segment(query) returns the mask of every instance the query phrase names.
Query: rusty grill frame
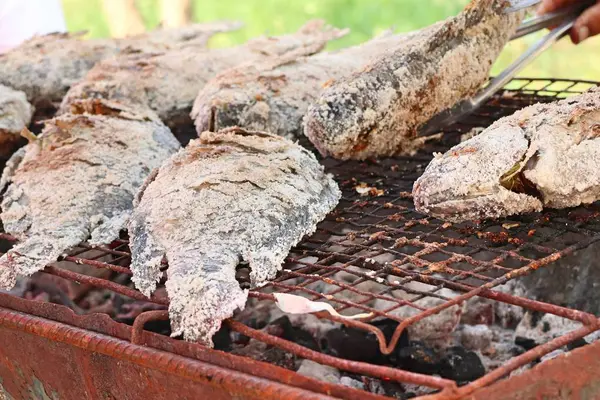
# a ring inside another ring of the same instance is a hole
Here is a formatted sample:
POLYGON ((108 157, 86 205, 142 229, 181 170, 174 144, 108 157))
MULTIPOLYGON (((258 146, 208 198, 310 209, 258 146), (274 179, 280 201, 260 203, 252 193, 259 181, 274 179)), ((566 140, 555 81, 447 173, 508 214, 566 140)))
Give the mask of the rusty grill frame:
MULTIPOLYGON (((478 221, 460 224, 449 224, 415 213, 409 188, 430 160, 432 151, 444 151, 464 133, 475 127, 484 127, 500 117, 539 101, 545 102, 579 93, 598 84, 591 81, 517 78, 474 114, 446 130, 440 142, 430 143, 425 151, 414 156, 362 162, 342 162, 329 159, 322 160, 328 170, 334 174, 344 194, 338 208, 321 223, 316 233, 293 249, 281 274, 272 282, 250 291, 250 297, 258 301, 274 301, 272 291, 300 294, 314 300, 329 301, 341 314, 351 308, 371 313, 371 317, 359 321, 345 319, 325 313, 317 316, 373 333, 383 354, 391 354, 405 328, 425 318, 476 296, 566 318, 582 324, 581 328, 529 350, 482 377, 461 387, 454 381, 393 368, 342 359, 318 352, 250 327, 232 319, 225 322, 231 330, 307 359, 353 373, 440 389, 437 398, 457 398, 471 394, 506 376, 511 372, 557 349, 600 329, 600 319, 591 314, 509 294, 493 289, 511 280, 528 274, 578 250, 600 241, 600 206, 596 204, 575 209, 550 211, 497 221, 478 221), (379 328, 367 323, 378 317, 389 318, 400 322, 390 341, 379 328), (421 309, 416 315, 403 319, 391 313, 402 306, 421 309), (436 297, 444 302, 426 310, 414 303, 425 297, 436 297), (375 281, 384 288, 376 294, 357 287, 361 283, 375 281), (405 284, 413 281, 432 285, 432 291, 422 291, 406 288, 405 284), (367 303, 379 299, 395 304, 387 309, 378 311, 367 303), (343 282, 334 278, 341 271, 356 276, 354 282, 343 282), (437 293, 443 287, 462 293, 451 299, 437 293), (409 300, 396 298, 391 294, 395 290, 402 290, 415 296, 409 300), (318 291, 310 286, 321 282, 329 291, 318 291), (358 194, 356 187, 371 188, 364 197, 358 194), (389 262, 379 262, 374 259, 385 255, 394 259, 389 262), (344 292, 363 297, 359 300, 344 298, 344 292), (306 257, 317 257, 317 262, 307 262, 306 257), (398 278, 390 282, 389 274, 398 278), (360 269, 347 270, 350 265, 360 269)), ((0 293, 0 325, 18 325, 13 314, 2 312, 2 307, 23 314, 23 318, 34 315, 77 326, 81 329, 94 330, 89 317, 74 317, 58 306, 46 304, 41 315, 35 311, 41 304, 0 293)), ((110 270, 119 274, 132 275, 125 265, 130 257, 125 238, 96 249, 101 253, 93 258, 78 257, 92 248, 84 243, 62 260, 110 270), (107 255, 115 257, 110 263, 96 260, 107 255)), ((143 312, 135 320, 130 333, 111 327, 114 336, 132 343, 166 348, 176 353, 178 344, 166 346, 162 342, 178 342, 143 330, 146 322, 169 319, 166 309, 143 312)), ((168 299, 156 296, 147 298, 135 289, 115 282, 74 272, 51 265, 42 272, 69 280, 105 289, 136 299, 167 307, 168 299)), ((222 364, 224 355, 211 355, 212 351, 196 344, 185 343, 178 346, 204 354, 209 363, 222 364)), ((326 384, 328 393, 345 398, 354 398, 357 391, 337 389, 334 394, 326 384)), ((10 235, 0 232, 0 240, 15 241, 10 235)), ((242 363, 231 360, 233 368, 241 369, 242 363)), ((98 317, 107 326, 113 326, 104 318, 98 317)))

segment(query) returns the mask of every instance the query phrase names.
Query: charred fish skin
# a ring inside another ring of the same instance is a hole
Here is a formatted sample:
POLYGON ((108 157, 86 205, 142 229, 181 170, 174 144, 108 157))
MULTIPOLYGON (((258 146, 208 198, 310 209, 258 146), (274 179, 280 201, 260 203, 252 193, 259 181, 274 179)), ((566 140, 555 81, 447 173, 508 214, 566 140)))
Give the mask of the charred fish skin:
POLYGON ((199 341, 211 345, 212 336, 220 327, 221 321, 232 316, 235 310, 244 308, 248 293, 235 279, 236 267, 248 262, 252 285, 258 285, 275 277, 291 247, 316 229, 316 225, 338 204, 341 194, 336 184, 311 153, 290 141, 274 135, 231 128, 217 133, 205 132, 162 165, 139 194, 129 226, 131 240, 133 280, 137 288, 149 296, 162 276, 160 265, 164 255, 168 262, 166 287, 170 298, 170 315, 173 335, 183 335, 186 340, 199 341))
POLYGON ((5 161, 12 153, 20 140, 20 132, 30 124, 33 115, 34 108, 27 100, 24 92, 14 90, 6 86, 0 85, 0 162, 5 161))
POLYGON ((294 52, 271 58, 261 62, 245 63, 222 73, 207 83, 197 96, 191 116, 195 123, 198 134, 207 130, 216 131, 232 126, 238 126, 246 129, 270 132, 294 141, 303 137, 302 120, 309 106, 323 89, 368 63, 371 59, 387 52, 391 46, 411 35, 394 35, 387 33, 363 44, 331 53, 324 53, 308 56, 294 52))
POLYGON ((43 134, 13 155, 4 171, 0 184, 6 188, 2 201, 0 217, 6 232, 18 238, 20 242, 0 258, 0 287, 11 288, 18 276, 28 276, 54 261, 68 250, 89 238, 92 245, 106 244, 118 238, 131 213, 133 197, 152 169, 159 167, 163 160, 178 150, 180 146, 166 126, 161 123, 155 115, 124 107, 116 103, 93 101, 80 108, 96 110, 95 115, 84 112, 78 115, 71 114, 55 118, 47 122, 43 134))
POLYGON ((19 46, 0 56, 0 83, 26 93, 28 100, 39 108, 54 108, 54 104, 59 103, 72 85, 78 81, 98 62, 123 52, 158 51, 184 47, 203 48, 210 37, 217 33, 238 29, 241 24, 234 22, 218 22, 206 24, 197 24, 181 28, 158 30, 144 34, 120 39, 95 39, 85 40, 82 33, 54 33, 29 39, 19 46))
POLYGON ((247 61, 258 62, 263 59, 291 52, 306 55, 321 51, 329 41, 342 35, 343 31, 325 26, 323 21, 310 21, 296 33, 274 37, 264 37, 256 38, 242 45, 230 48, 193 51, 183 48, 168 51, 142 52, 127 54, 105 60, 99 63, 79 82, 72 87, 63 100, 58 114, 70 112, 71 103, 83 98, 103 98, 129 102, 148 107, 156 112, 164 122, 172 127, 179 121, 190 121, 189 115, 196 97, 206 82, 225 69, 230 68, 247 61))
POLYGON ((362 159, 400 154, 412 154, 422 146, 424 140, 415 138, 418 128, 439 112, 451 107, 459 101, 476 93, 487 79, 492 65, 500 52, 517 28, 525 12, 505 14, 506 0, 473 0, 462 13, 441 23, 426 28, 409 40, 399 41, 393 50, 360 70, 327 88, 309 109, 304 122, 306 135, 323 155, 327 155, 340 159, 362 159))
POLYGON ((442 219, 457 222, 476 219, 505 217, 510 215, 539 211, 544 207, 563 208, 592 203, 600 199, 600 175, 597 166, 600 161, 600 89, 594 88, 584 94, 549 104, 539 104, 528 107, 498 121, 480 134, 456 146, 443 155, 435 157, 415 184, 413 190, 415 206, 417 211, 442 219))

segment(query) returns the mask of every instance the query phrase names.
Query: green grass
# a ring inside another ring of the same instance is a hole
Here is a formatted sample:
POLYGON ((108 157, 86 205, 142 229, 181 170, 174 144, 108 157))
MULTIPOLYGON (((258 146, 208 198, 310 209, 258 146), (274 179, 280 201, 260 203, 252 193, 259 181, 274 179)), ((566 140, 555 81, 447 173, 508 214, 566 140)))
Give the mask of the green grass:
MULTIPOLYGON (((329 48, 334 49, 360 43, 385 30, 391 28, 400 33, 420 28, 459 12, 468 0, 194 0, 193 13, 194 21, 237 20, 245 23, 245 27, 239 31, 216 36, 211 42, 211 46, 222 47, 242 43, 252 37, 263 34, 275 35, 294 31, 309 19, 320 18, 337 27, 347 27, 351 29, 351 34, 330 44, 329 48)), ((539 77, 556 77, 600 80, 600 38, 594 38, 579 46, 574 46, 566 39, 544 54, 522 72, 520 76, 539 77)), ((90 37, 105 37, 110 35, 99 0, 62 0, 69 30, 76 31, 87 30, 90 37)), ((493 73, 497 73, 517 57, 541 35, 540 34, 509 44, 494 67, 493 73)), ((159 24, 160 18, 156 0, 138 0, 137 5, 149 30, 159 24)))

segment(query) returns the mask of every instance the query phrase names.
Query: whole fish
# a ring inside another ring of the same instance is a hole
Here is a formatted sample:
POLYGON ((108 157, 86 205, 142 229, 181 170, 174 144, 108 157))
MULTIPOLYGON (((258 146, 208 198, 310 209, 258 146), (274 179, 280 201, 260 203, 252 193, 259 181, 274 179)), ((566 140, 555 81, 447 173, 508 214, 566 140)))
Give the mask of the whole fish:
POLYGON ((414 200, 417 211, 449 221, 459 222, 467 220, 504 217, 509 215, 540 211, 543 207, 563 208, 592 203, 600 199, 600 89, 595 88, 583 94, 548 104, 538 104, 521 110, 510 116, 502 118, 478 135, 461 143, 442 155, 436 155, 420 178, 415 182, 413 190, 414 200))
POLYGON ((184 47, 191 51, 204 48, 208 39, 216 33, 231 31, 240 27, 240 23, 230 22, 217 22, 205 24, 197 24, 179 28, 157 30, 148 33, 120 39, 93 39, 85 40, 82 33, 56 33, 33 37, 19 46, 0 56, 0 83, 26 93, 28 100, 39 108, 53 108, 55 103, 60 103, 70 86, 80 80, 97 62, 123 52, 160 51, 184 47))
POLYGON ((0 258, 0 287, 9 288, 15 284, 17 276, 27 276, 44 268, 68 250, 89 238, 92 245, 106 244, 118 238, 130 215, 134 196, 150 172, 181 147, 168 129, 154 114, 106 101, 91 100, 80 105, 81 114, 68 114, 48 121, 41 135, 16 152, 8 162, 0 181, 0 190, 6 188, 2 201, 0 218, 6 231, 19 239, 19 243, 0 258))
POLYGON ((249 265, 251 283, 255 286, 275 277, 291 247, 316 229, 316 225, 338 204, 341 194, 336 184, 311 153, 295 143, 275 135, 232 128, 217 133, 205 132, 166 162, 150 177, 138 196, 129 227, 133 280, 139 290, 149 296, 162 276, 160 268, 164 256, 168 262, 166 286, 170 301, 169 309, 173 336, 183 334, 185 339, 211 344, 213 334, 219 329, 222 320, 231 317, 235 310, 244 308, 248 294, 236 279, 236 267, 249 265))
POLYGON ((477 92, 488 77, 489 71, 500 52, 516 30, 525 12, 505 13, 506 7, 510 4, 505 0, 473 0, 459 15, 424 29, 407 40, 399 40, 388 52, 349 76, 336 82, 323 91, 318 100, 309 108, 305 120, 305 133, 322 154, 341 159, 360 159, 414 153, 425 141, 417 136, 418 128, 435 115, 477 92))
POLYGON ((163 121, 174 130, 184 123, 192 124, 189 115, 195 98, 206 83, 218 73, 246 61, 255 62, 275 56, 292 52, 303 55, 311 54, 321 51, 329 41, 343 35, 344 31, 326 27, 322 21, 310 21, 296 33, 274 37, 259 37, 237 47, 194 51, 183 49, 160 52, 140 52, 118 56, 99 63, 78 83, 74 85, 63 100, 59 113, 69 112, 72 102, 85 98, 106 98, 148 107, 156 112, 163 121))
POLYGON ((338 51, 307 56, 294 52, 257 62, 244 63, 222 73, 207 83, 197 96, 191 116, 194 120, 198 134, 206 130, 215 131, 232 126, 237 126, 247 129, 266 131, 294 140, 303 137, 302 120, 310 104, 316 100, 323 89, 335 83, 338 79, 348 76, 357 69, 365 65, 372 59, 383 54, 400 41, 407 39, 410 35, 394 35, 387 33, 363 44, 338 51))

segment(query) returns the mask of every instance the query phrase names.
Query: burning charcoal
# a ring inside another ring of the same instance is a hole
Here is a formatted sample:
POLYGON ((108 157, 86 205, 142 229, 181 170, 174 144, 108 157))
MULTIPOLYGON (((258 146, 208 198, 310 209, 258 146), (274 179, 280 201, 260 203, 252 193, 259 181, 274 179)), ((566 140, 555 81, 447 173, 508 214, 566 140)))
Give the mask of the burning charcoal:
POLYGON ((430 375, 439 373, 440 363, 438 355, 431 349, 427 347, 421 342, 411 342, 408 346, 400 348, 397 352, 397 362, 399 367, 408 371, 430 375))
POLYGON ((474 380, 481 377, 485 374, 485 369, 480 358, 479 358, 475 352, 465 350, 463 347, 456 346, 448 349, 447 353, 441 362, 439 374, 445 378, 461 382, 474 380))
POLYGON ((355 379, 353 379, 347 376, 344 376, 340 378, 340 384, 349 387, 360 390, 364 390, 366 385, 362 382, 355 379))
POLYGON ((464 347, 470 350, 484 350, 490 346, 493 338, 493 333, 490 328, 486 325, 464 325, 461 331, 461 342, 464 347))
POLYGON ((307 359, 303 359, 301 363, 300 367, 297 372, 298 374, 334 384, 340 384, 340 372, 335 368, 328 366, 319 364, 313 361, 307 359))
MULTIPOLYGON (((379 343, 374 334, 360 329, 343 326, 335 329, 329 330, 321 342, 324 351, 335 356, 349 360, 360 361, 377 364, 383 364, 389 361, 387 356, 383 355, 379 349, 379 343)), ((398 324, 398 322, 389 319, 385 319, 372 323, 376 326, 383 332, 388 342, 391 338, 398 324)), ((398 343, 397 348, 403 348, 408 342, 408 334, 405 330, 401 336, 398 343)))

